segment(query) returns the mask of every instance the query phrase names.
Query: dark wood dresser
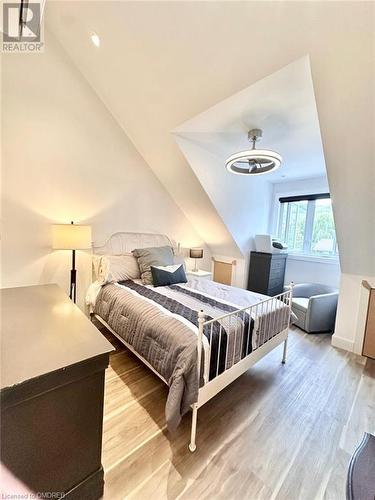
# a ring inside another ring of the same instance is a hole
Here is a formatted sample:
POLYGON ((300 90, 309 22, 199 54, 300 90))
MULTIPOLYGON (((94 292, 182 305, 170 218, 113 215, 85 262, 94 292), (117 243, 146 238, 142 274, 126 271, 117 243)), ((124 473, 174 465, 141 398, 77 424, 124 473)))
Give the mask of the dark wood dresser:
POLYGON ((285 253, 273 253, 251 252, 250 255, 250 259, 248 283, 248 290, 271 296, 273 296, 283 292, 287 254, 285 253))
POLYGON ((112 346, 57 285, 42 285, 1 290, 2 327, 1 350, 1 460, 8 469, 32 491, 45 495, 57 494, 69 499, 96 500, 102 496, 104 483, 101 459, 104 385, 104 376, 112 346))

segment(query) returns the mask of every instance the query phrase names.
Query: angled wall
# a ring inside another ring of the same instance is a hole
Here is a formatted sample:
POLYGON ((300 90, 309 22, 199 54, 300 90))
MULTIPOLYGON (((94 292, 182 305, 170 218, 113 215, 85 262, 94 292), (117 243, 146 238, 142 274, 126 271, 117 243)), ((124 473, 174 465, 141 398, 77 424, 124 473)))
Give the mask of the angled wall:
MULTIPOLYGON (((2 86, 3 106, 2 119, 3 162, 2 181, 2 286, 6 287, 56 282, 67 291, 71 256, 69 252, 51 250, 50 224, 54 222, 68 223, 72 220, 92 224, 94 241, 101 241, 112 233, 118 231, 162 232, 174 238, 186 247, 200 245, 202 241, 189 222, 91 88, 71 63, 53 37, 47 33, 45 54, 39 55, 9 55, 3 57, 2 86)), ((90 256, 85 252, 78 252, 78 282, 79 301, 81 305, 91 277, 90 256)), ((206 264, 210 266, 209 257, 206 264)))

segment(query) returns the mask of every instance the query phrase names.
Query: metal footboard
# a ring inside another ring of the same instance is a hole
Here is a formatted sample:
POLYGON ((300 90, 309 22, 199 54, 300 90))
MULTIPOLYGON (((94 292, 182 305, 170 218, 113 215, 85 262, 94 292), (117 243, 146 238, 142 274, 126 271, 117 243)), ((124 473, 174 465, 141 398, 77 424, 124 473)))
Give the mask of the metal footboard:
POLYGON ((209 340, 205 347, 208 351, 204 357, 206 361, 204 369, 206 383, 199 390, 197 402, 192 405, 193 414, 192 419, 191 437, 189 448, 192 453, 196 448, 197 409, 205 403, 246 371, 260 359, 284 341, 284 347, 282 363, 286 362, 287 346, 287 339, 290 322, 293 288, 293 282, 288 290, 274 297, 268 298, 256 304, 242 308, 206 321, 204 311, 199 311, 198 320, 199 327, 198 331, 197 362, 198 375, 200 380, 203 345, 206 336, 209 340), (226 348, 224 364, 221 364, 222 335, 226 335, 226 348), (216 328, 217 346, 217 352, 213 353, 214 328, 216 328), (216 365, 210 366, 213 360, 216 365), (209 378, 210 371, 214 376, 209 378))

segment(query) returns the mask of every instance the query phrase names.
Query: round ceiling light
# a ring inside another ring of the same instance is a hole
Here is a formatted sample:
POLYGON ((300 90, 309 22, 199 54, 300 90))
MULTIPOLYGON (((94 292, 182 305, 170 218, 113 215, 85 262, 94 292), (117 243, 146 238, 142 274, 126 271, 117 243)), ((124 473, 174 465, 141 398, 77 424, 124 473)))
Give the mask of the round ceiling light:
POLYGON ((255 144, 262 136, 262 130, 258 129, 251 129, 248 134, 248 139, 253 143, 251 150, 242 151, 232 155, 226 160, 226 167, 229 172, 241 175, 256 175, 268 173, 277 169, 281 165, 282 157, 276 152, 269 150, 265 150, 255 149, 255 144))

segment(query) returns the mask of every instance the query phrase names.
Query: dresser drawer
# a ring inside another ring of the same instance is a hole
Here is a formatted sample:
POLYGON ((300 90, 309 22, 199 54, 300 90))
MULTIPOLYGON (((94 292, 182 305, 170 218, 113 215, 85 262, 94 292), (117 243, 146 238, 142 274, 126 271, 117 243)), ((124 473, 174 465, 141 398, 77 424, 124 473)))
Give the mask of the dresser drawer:
POLYGON ((285 265, 286 260, 283 258, 281 259, 272 259, 270 269, 271 272, 278 271, 279 271, 283 272, 285 265))
POLYGON ((268 288, 270 289, 273 288, 283 286, 283 278, 281 275, 280 277, 274 278, 269 280, 268 288))
POLYGON ((267 295, 272 297, 273 296, 281 294, 283 291, 284 286, 282 285, 277 286, 272 288, 269 288, 267 292, 267 295))
POLYGON ((283 280, 284 278, 285 270, 284 265, 283 267, 272 270, 272 269, 270 270, 269 279, 271 280, 275 279, 279 279, 283 280))

